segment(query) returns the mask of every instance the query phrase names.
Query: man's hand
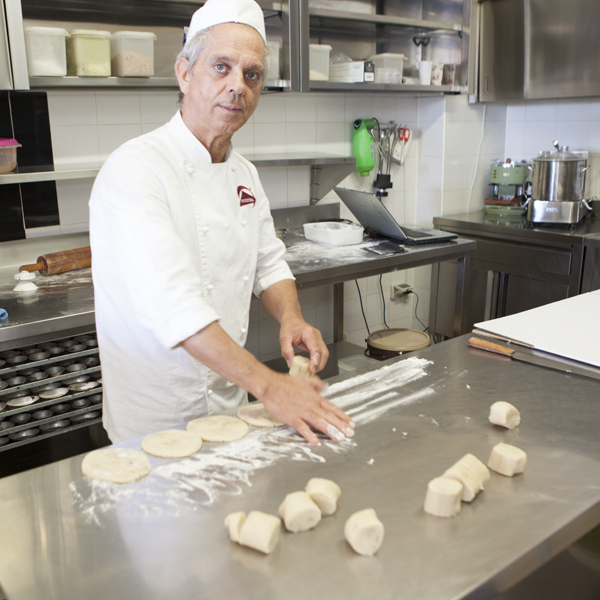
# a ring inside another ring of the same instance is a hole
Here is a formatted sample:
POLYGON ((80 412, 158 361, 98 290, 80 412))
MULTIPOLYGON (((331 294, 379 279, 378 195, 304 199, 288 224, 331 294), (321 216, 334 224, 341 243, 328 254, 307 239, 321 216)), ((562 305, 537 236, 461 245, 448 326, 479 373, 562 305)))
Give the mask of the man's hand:
POLYGON ((302 319, 293 319, 285 319, 281 324, 279 340, 281 345, 282 356, 290 367, 295 354, 294 349, 294 345, 310 353, 310 362, 309 367, 310 373, 314 375, 325 367, 329 356, 329 352, 324 342, 320 331, 308 324, 302 319))

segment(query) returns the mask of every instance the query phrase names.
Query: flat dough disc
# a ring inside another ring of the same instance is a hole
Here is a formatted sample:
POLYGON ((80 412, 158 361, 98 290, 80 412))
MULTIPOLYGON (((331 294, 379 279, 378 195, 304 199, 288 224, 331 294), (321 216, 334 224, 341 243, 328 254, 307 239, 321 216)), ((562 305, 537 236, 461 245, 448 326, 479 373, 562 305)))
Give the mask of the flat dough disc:
POLYGON ((261 427, 273 427, 283 425, 285 424, 277 420, 269 414, 262 403, 254 402, 243 406, 239 409, 237 414, 239 418, 254 426, 261 427))
POLYGON ((82 463, 82 473, 87 476, 96 479, 108 481, 115 483, 127 483, 135 481, 144 477, 151 471, 151 465, 146 455, 141 452, 135 450, 124 448, 112 448, 95 450, 86 455, 82 463))
POLYGON ((203 418, 195 419, 189 422, 186 427, 187 431, 191 432, 201 437, 203 441, 212 442, 229 442, 243 438, 248 432, 249 428, 247 423, 235 417, 224 415, 216 415, 203 418))
POLYGON ((197 435, 188 431, 180 430, 170 429, 146 436, 142 441, 141 447, 144 452, 157 457, 164 458, 180 458, 187 457, 197 452, 202 446, 202 439, 197 435))

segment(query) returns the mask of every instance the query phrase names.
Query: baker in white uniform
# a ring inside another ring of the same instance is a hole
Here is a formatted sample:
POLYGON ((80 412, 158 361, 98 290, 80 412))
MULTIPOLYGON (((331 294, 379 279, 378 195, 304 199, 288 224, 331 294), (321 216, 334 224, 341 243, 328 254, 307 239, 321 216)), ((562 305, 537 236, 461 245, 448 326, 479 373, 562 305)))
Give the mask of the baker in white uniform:
POLYGON ((96 321, 102 367, 104 395, 104 425, 114 443, 247 403, 247 390, 263 403, 272 415, 293 427, 311 443, 319 442, 309 425, 339 440, 353 435, 353 421, 318 393, 324 384, 317 378, 295 378, 270 370, 245 350, 252 292, 258 296, 267 312, 279 322, 282 354, 290 364, 296 345, 310 352, 312 373, 322 370, 329 355, 320 333, 303 320, 291 271, 284 260, 285 245, 276 237, 268 203, 254 166, 233 150, 230 139, 255 111, 263 82, 266 37, 262 11, 253 0, 210 0, 192 16, 187 42, 175 65, 182 98, 179 112, 165 126, 124 144, 109 157, 96 179, 90 201, 90 222, 96 321))

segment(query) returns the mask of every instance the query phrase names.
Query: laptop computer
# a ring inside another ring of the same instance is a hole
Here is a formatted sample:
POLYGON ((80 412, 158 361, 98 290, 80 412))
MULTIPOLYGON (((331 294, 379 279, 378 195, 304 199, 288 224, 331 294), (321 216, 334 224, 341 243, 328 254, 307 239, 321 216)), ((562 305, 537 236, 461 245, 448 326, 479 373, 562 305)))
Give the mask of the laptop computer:
POLYGON ((459 237, 455 234, 416 225, 406 225, 400 226, 386 207, 374 193, 364 192, 336 187, 333 187, 335 191, 366 231, 392 238, 403 244, 420 244, 444 242, 459 237))

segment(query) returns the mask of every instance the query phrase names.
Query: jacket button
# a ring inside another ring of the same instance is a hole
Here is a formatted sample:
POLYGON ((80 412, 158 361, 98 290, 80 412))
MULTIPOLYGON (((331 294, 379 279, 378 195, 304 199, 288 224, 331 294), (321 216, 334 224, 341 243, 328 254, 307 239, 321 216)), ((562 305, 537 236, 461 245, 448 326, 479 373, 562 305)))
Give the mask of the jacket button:
POLYGON ((247 226, 247 222, 248 221, 244 220, 241 222, 242 226, 246 227, 247 226))
POLYGON ((242 280, 243 280, 244 283, 247 283, 249 281, 249 277, 247 276, 243 276, 242 280))
POLYGON ((246 334, 247 330, 246 328, 242 328, 240 331, 240 332, 242 335, 246 334))
POLYGON ((194 170, 192 167, 189 167, 187 170, 189 174, 193 174, 194 170))
POLYGON ((209 284, 207 287, 208 290, 210 291, 215 287, 211 284, 209 284))
POLYGON ((213 393, 212 389, 208 389, 207 391, 207 395, 209 396, 213 394, 213 393))
POLYGON ((203 232, 206 233, 209 231, 209 227, 207 226, 206 225, 203 229, 203 232))

